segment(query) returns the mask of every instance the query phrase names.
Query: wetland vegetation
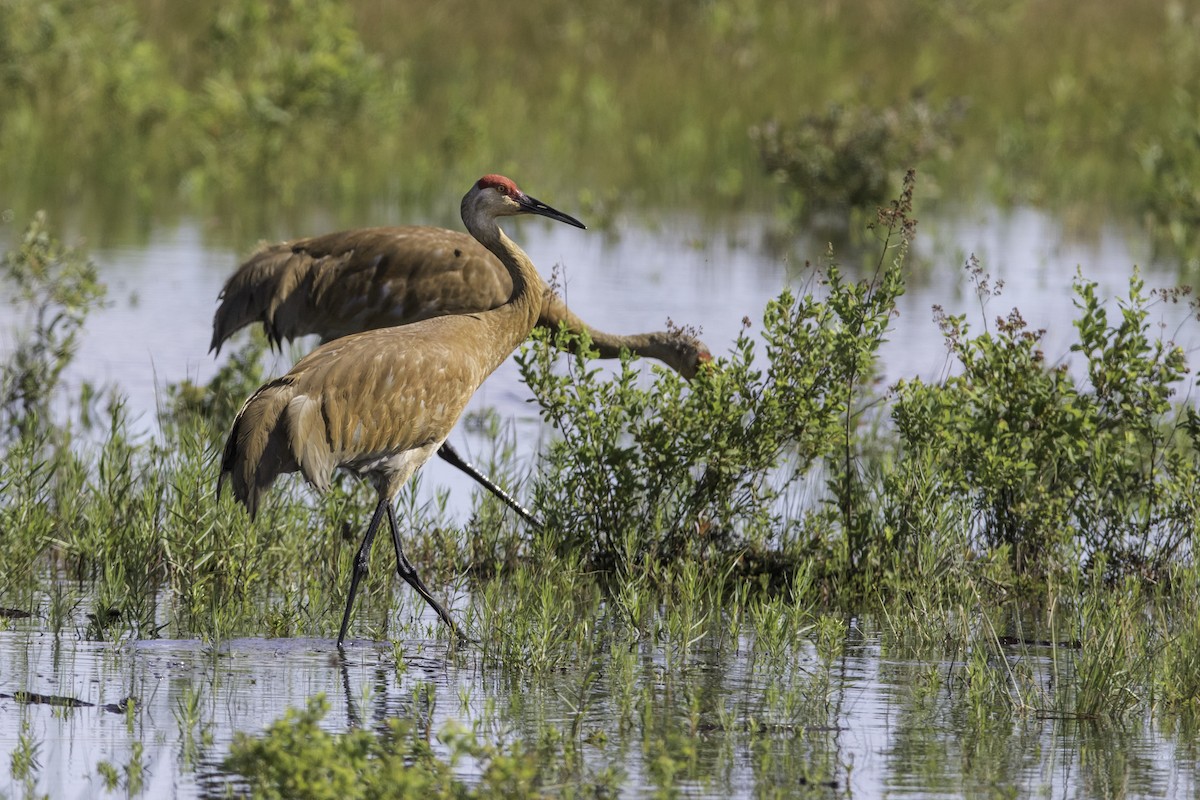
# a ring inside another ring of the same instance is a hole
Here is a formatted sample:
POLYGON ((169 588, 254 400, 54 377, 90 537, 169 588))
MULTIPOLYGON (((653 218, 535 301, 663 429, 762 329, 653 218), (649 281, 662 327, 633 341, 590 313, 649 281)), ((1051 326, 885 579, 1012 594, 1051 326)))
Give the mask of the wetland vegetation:
POLYGON ((1153 9, 1133 0, 1086 7, 1061 0, 970 5, 934 0, 902 4, 828 2, 816 8, 772 0, 587 4, 496 6, 329 0, 223 0, 189 8, 148 0, 43 2, 10 0, 0 7, 0 183, 21 220, 38 208, 70 202, 96 239, 136 233, 136 220, 194 211, 214 216, 244 246, 317 200, 352 225, 378 204, 441 208, 447 184, 458 188, 488 169, 534 175, 539 188, 597 225, 627 210, 762 208, 776 204, 790 215, 855 205, 867 213, 896 195, 905 168, 922 170, 924 204, 977 197, 1049 207, 1093 228, 1112 216, 1145 222, 1168 251, 1195 264, 1200 201, 1196 74, 1200 74, 1200 8, 1178 1, 1153 9))
MULTIPOLYGON (((1011 729, 1049 719, 1104 731, 1150 720, 1190 742, 1200 689, 1200 578, 1191 556, 1200 492, 1200 420, 1186 394, 1191 380, 1182 350, 1151 335, 1146 310, 1154 303, 1189 302, 1186 292, 1149 295, 1135 276, 1113 320, 1085 277, 1077 278, 1076 364, 1048 364, 1016 311, 976 334, 958 317, 944 316, 942 330, 961 369, 942 382, 905 381, 883 392, 870 378, 903 285, 903 264, 913 224, 908 190, 877 221, 879 271, 855 282, 828 258, 806 293, 783 292, 762 314, 762 349, 747 335, 689 385, 662 368, 646 383, 628 361, 613 380, 599 375, 584 355, 561 361, 542 337, 521 349, 521 372, 554 431, 535 469, 511 461, 504 426, 494 419, 492 472, 521 484, 547 522, 534 533, 482 496, 462 528, 408 489, 401 498, 413 558, 452 597, 478 645, 446 649, 443 630, 376 563, 352 635, 396 643, 380 659, 403 676, 415 647, 512 687, 468 713, 469 727, 402 709, 341 734, 321 727, 328 704, 318 696, 259 735, 236 737, 223 768, 243 777, 222 789, 265 796, 606 795, 627 785, 724 794, 739 758, 750 757, 757 792, 835 793, 853 778, 838 744, 849 648, 869 642, 883 660, 908 670, 915 714, 962 716, 956 728, 998 746, 1011 729), (559 718, 546 719, 526 693, 555 692, 559 718), (620 754, 639 748, 636 771, 620 754)), ((6 420, 1 471, 5 625, 124 647, 135 641, 200 639, 214 654, 246 637, 330 638, 339 622, 340 588, 357 545, 345 522, 365 515, 370 494, 346 480, 320 501, 291 482, 252 525, 234 503, 213 498, 215 460, 232 406, 260 381, 262 340, 250 341, 208 386, 173 386, 156 434, 133 434, 117 391, 56 398, 55 378, 99 293, 86 253, 60 246, 38 218, 4 263, 9 278, 37 303, 34 326, 2 371, 6 420)), ((37 743, 24 733, 9 765, 15 786, 37 793, 37 743)), ((126 764, 98 763, 95 772, 110 789, 139 793, 138 749, 126 764)), ((203 708, 183 692, 175 710, 186 737, 204 731, 203 708)), ((8 695, 13 704, 71 703, 71 698, 33 695, 33 688, 8 695)), ((984 302, 996 291, 979 265, 968 265, 984 302)), ((135 697, 112 706, 132 720, 139 714, 135 697)), ((963 787, 986 776, 964 766, 963 787)))
POLYGON ((8 209, 3 281, 26 321, 0 367, 0 711, 19 719, 5 765, 12 798, 47 794, 47 755, 59 746, 34 722, 42 710, 69 729, 92 713, 125 744, 95 754, 78 777, 96 792, 145 795, 157 775, 186 775, 184 794, 331 797, 707 795, 830 796, 884 788, 972 796, 1038 793, 1117 797, 1194 792, 1200 699, 1200 571, 1193 552, 1200 501, 1200 423, 1188 354, 1153 323, 1161 306, 1196 304, 1188 289, 1148 290, 1136 270, 1115 305, 1078 272, 1069 356, 1055 361, 978 260, 933 267, 965 271, 987 323, 942 311, 937 319, 954 366, 941 378, 878 382, 879 355, 910 275, 914 209, 977 198, 1042 204, 1086 227, 1112 218, 1143 223, 1185 274, 1198 252, 1200 11, 1190 5, 1011 3, 968 9, 954 3, 627 2, 601 12, 580 4, 487 6, 239 0, 197 4, 2 1, 0 9, 0 205, 8 209), (331 645, 356 544, 346 522, 367 516, 371 494, 347 479, 317 500, 296 481, 281 483, 253 526, 236 504, 213 496, 220 443, 236 407, 264 378, 262 338, 234 352, 211 382, 169 384, 153 431, 131 424, 120 387, 69 389, 59 380, 105 291, 94 263, 33 209, 46 204, 98 239, 136 237, 149 218, 203 214, 217 235, 249 242, 319 201, 349 225, 376 205, 419 207, 480 173, 514 166, 610 228, 628 211, 763 209, 796 230, 834 218, 860 256, 843 265, 838 247, 813 253, 807 282, 744 314, 744 334, 693 381, 627 361, 612 375, 535 337, 516 358, 549 431, 534 463, 516 456, 513 428, 493 414, 473 420, 493 441, 487 471, 537 509, 547 526, 534 532, 481 493, 461 523, 413 487, 400 495, 409 555, 480 642, 456 648, 377 552, 341 663, 331 645), (301 659, 309 691, 265 730, 224 731, 221 711, 275 691, 272 661, 301 659), (94 657, 108 694, 85 703, 79 662, 94 657), (883 737, 856 748, 857 725, 883 737), (890 772, 860 755, 885 753, 890 772))

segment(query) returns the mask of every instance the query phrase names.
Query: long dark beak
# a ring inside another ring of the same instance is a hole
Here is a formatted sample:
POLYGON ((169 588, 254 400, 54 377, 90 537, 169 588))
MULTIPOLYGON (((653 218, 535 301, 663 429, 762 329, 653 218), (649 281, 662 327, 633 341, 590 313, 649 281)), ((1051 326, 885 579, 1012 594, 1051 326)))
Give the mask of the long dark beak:
POLYGON ((545 204, 527 195, 521 195, 518 201, 525 212, 539 215, 583 229, 587 229, 585 225, 576 219, 545 204))

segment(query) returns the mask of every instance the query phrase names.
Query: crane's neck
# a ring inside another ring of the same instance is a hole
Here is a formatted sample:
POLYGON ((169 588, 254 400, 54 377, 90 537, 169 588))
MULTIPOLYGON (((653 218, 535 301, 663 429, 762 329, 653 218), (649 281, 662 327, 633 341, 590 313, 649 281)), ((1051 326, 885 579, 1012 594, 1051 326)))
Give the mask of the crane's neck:
POLYGON ((538 323, 554 331, 563 323, 569 331, 577 333, 587 332, 593 346, 601 359, 618 358, 623 348, 641 357, 658 359, 686 377, 694 372, 694 365, 687 365, 682 359, 678 347, 673 346, 672 335, 666 332, 627 334, 615 334, 595 329, 587 324, 573 312, 557 294, 549 293, 545 300, 538 323))
POLYGON ((528 337, 538 318, 542 303, 542 293, 538 290, 544 283, 526 253, 501 230, 494 218, 486 217, 481 220, 476 216, 464 214, 464 221, 469 232, 500 260, 510 275, 513 287, 511 295, 505 304, 484 313, 490 318, 494 318, 499 326, 498 333, 506 345, 511 344, 504 354, 505 358, 523 341, 528 337))

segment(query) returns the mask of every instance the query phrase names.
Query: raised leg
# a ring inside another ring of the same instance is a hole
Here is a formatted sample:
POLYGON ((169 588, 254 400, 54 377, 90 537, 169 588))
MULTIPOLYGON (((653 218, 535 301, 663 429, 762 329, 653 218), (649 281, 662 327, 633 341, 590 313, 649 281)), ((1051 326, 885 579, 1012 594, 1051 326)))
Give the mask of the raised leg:
POLYGON ((436 453, 442 458, 467 474, 504 502, 528 523, 536 528, 543 528, 543 524, 509 494, 493 482, 460 456, 451 446, 448 442, 444 442, 436 453))
POLYGON ((385 498, 381 498, 375 510, 359 550, 355 558, 352 570, 352 579, 338 639, 337 646, 341 648, 346 634, 353 605, 360 579, 368 572, 370 554, 375 536, 382 519, 386 507, 390 511, 390 502, 385 498))
POLYGON ((435 598, 423 583, 415 569, 403 554, 398 523, 393 505, 390 501, 386 501, 388 518, 397 560, 397 570, 400 576, 414 589, 418 592, 460 639, 472 641, 457 625, 447 611, 435 598))

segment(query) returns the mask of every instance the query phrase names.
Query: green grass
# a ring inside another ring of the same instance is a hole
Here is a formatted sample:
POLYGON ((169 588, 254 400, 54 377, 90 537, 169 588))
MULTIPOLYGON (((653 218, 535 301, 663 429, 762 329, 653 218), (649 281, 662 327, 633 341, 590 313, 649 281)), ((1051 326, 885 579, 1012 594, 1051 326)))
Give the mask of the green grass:
POLYGON ((396 219, 384 203, 434 209, 453 225, 444 186, 463 186, 485 171, 511 172, 536 192, 559 198, 597 225, 622 211, 683 207, 711 212, 777 206, 787 214, 851 202, 866 211, 913 166, 929 177, 926 201, 1028 203, 1052 208, 1093 230, 1113 217, 1146 224, 1169 254, 1195 258, 1200 204, 1194 77, 1200 64, 1200 10, 1193 1, 1154 8, 1129 0, 1094 7, 1058 0, 969 7, 939 0, 905 4, 833 2, 813 10, 780 0, 731 0, 695 5, 685 3, 484 7, 454 1, 433 10, 417 2, 228 0, 196 7, 132 0, 114 3, 13 1, 0 8, 0 179, 21 216, 69 198, 89 234, 130 238, 144 220, 185 213, 217 214, 226 233, 244 246, 271 230, 290 230, 316 197, 346 225, 396 219))

